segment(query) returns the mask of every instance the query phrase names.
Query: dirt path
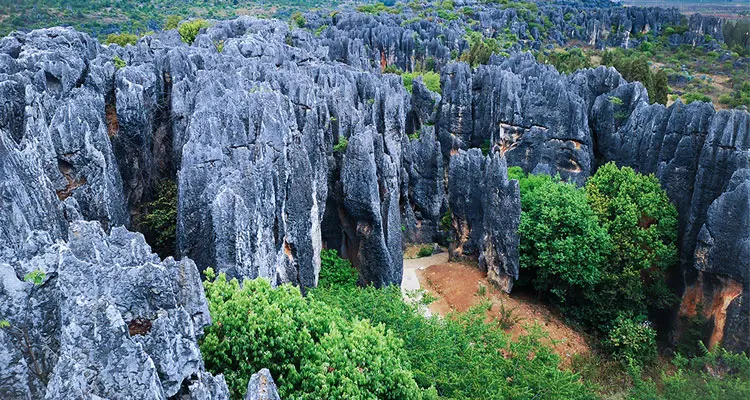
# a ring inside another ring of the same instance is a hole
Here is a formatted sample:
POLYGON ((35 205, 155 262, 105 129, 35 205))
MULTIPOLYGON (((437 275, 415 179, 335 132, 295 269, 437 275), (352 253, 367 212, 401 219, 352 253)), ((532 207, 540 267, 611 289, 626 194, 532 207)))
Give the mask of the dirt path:
MULTIPOLYGON (((403 276, 401 286, 404 297, 407 301, 417 301, 421 300, 421 294, 415 294, 413 292, 423 288, 419 278, 419 274, 431 265, 443 264, 448 262, 448 253, 444 252, 427 257, 419 258, 404 258, 403 276)), ((431 316, 433 312, 430 306, 422 309, 423 314, 427 317, 431 316)))
POLYGON ((431 303, 427 314, 447 315, 451 311, 465 311, 478 304, 485 298, 491 302, 492 306, 487 315, 498 319, 503 319, 511 325, 506 331, 514 337, 525 334, 536 324, 549 336, 547 342, 561 356, 563 365, 566 365, 574 354, 585 354, 591 351, 587 336, 564 323, 563 319, 532 295, 524 293, 515 293, 508 295, 492 286, 486 279, 485 275, 474 266, 464 263, 449 262, 447 252, 428 257, 404 260, 404 276, 401 287, 405 292, 421 288, 426 290, 438 299, 431 303))

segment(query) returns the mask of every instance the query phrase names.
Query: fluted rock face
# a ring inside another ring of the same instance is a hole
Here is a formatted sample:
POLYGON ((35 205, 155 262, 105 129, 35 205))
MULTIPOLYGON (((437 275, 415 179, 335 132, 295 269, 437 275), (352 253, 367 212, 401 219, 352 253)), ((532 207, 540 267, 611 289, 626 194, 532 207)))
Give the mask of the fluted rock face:
POLYGON ((478 257, 480 269, 487 272, 488 279, 507 292, 511 291, 514 279, 518 279, 519 268, 518 257, 519 237, 517 232, 520 221, 521 208, 518 181, 508 179, 506 159, 501 155, 495 154, 485 157, 478 148, 467 151, 460 150, 450 158, 449 179, 449 203, 452 211, 455 236, 451 245, 451 256, 455 258, 470 256, 478 257))
POLYGON ((354 263, 360 271, 360 281, 371 282, 378 286, 401 281, 403 267, 397 165, 391 157, 383 152, 384 142, 370 128, 352 134, 344 157, 341 174, 344 196, 343 204, 347 218, 345 232, 345 254, 351 255, 354 263))
POLYGON ((54 28, 25 35, 18 34, 3 39, 0 45, 7 53, 2 59, 2 86, 9 95, 9 112, 2 115, 6 145, 10 153, 10 139, 17 143, 20 152, 43 171, 61 201, 71 197, 76 201, 78 211, 87 219, 98 220, 106 226, 127 224, 129 220, 117 163, 109 141, 105 111, 105 94, 112 83, 110 76, 115 71, 111 63, 106 64, 98 57, 100 50, 98 43, 86 35, 68 29, 54 28))
POLYGON ((579 93, 578 87, 569 85, 564 76, 556 72, 552 67, 539 64, 527 53, 504 59, 495 59, 493 65, 481 66, 472 74, 467 64, 449 64, 442 72, 443 94, 439 107, 437 130, 443 153, 447 156, 462 148, 481 147, 504 153, 510 164, 521 166, 526 172, 535 173, 559 174, 563 177, 581 183, 589 176, 593 167, 593 149, 588 121, 587 102, 579 93))
MULTIPOLYGON (((637 46, 632 35, 680 23, 676 10, 611 7, 607 2, 540 5, 539 24, 546 15, 552 25, 543 34, 517 11, 467 1, 476 11, 444 24, 410 19, 418 14, 407 7, 402 15, 308 13, 310 30, 327 25, 318 36, 280 21, 245 18, 218 22, 201 32, 189 47, 174 30, 144 37, 133 47, 102 46, 90 37, 67 28, 39 30, 0 38, 0 295, 0 320, 8 320, 12 329, 0 329, 0 397, 61 399, 81 396, 214 399, 228 396, 223 378, 205 373, 195 341, 209 321, 198 272, 210 266, 235 278, 268 277, 275 285, 290 282, 304 288, 317 285, 321 247, 337 249, 359 269, 361 282, 382 286, 401 283, 403 241, 430 242, 447 239, 440 220, 451 207, 454 229, 453 256, 471 256, 497 285, 509 291, 518 275, 518 228, 520 208, 517 184, 507 179, 506 163, 534 173, 559 174, 580 184, 602 163, 612 161, 657 175, 680 212, 681 261, 687 287, 681 312, 689 314, 697 302, 719 306, 703 308, 715 325, 712 339, 736 350, 747 349, 748 233, 748 114, 744 111, 716 111, 708 104, 649 105, 643 85, 625 82, 615 69, 601 67, 565 76, 518 50, 541 47, 544 35, 555 41, 586 40, 597 46, 637 46), (152 199, 155 182, 174 178, 178 187, 176 260, 158 260, 140 235, 126 231, 152 199), (451 60, 469 47, 465 29, 470 19, 477 30, 502 34, 506 28, 523 42, 513 44, 509 57, 493 56, 490 64, 476 69, 451 60), (431 64, 441 71, 441 95, 431 92, 416 78, 410 96, 398 75, 378 73, 388 65, 415 71, 431 64), (38 268, 47 273, 40 287, 18 279, 38 268), (28 332, 32 349, 19 347, 19 334, 28 332), (127 64, 116 68, 115 56, 127 64)), ((688 31, 669 40, 697 45, 707 33, 719 38, 721 21, 697 16, 690 19, 688 31)))
POLYGON ((245 400, 280 400, 275 383, 268 369, 264 368, 252 375, 248 385, 245 400))
POLYGON ((26 249, 13 259, 0 259, 0 314, 11 326, 0 331, 0 360, 4 366, 0 392, 7 398, 34 398, 65 399, 82 397, 165 399, 180 393, 188 398, 215 399, 229 398, 222 376, 214 377, 205 372, 196 339, 211 321, 197 268, 191 260, 176 262, 171 258, 162 261, 151 252, 142 235, 115 228, 107 235, 98 222, 75 222, 70 225, 68 242, 53 242, 46 233, 39 233, 27 242, 26 249), (44 271, 45 277, 39 285, 17 279, 34 270, 44 271))
POLYGON ((408 183, 406 190, 402 192, 402 196, 409 195, 404 204, 404 233, 407 241, 415 243, 430 243, 436 241, 441 235, 440 221, 447 208, 447 200, 445 194, 445 171, 443 157, 440 144, 436 139, 434 126, 424 126, 420 129, 419 138, 410 140, 404 156, 404 161, 408 174, 408 183))

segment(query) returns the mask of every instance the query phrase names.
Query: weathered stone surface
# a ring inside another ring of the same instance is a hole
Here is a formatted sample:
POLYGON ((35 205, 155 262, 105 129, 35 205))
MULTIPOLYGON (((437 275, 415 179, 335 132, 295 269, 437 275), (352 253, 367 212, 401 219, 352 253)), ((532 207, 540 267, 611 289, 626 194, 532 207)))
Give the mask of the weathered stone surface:
POLYGON ((383 286, 393 283, 400 284, 403 271, 403 266, 399 204, 399 189, 396 162, 387 154, 383 153, 384 142, 370 129, 364 129, 350 137, 342 165, 341 178, 344 196, 343 203, 349 225, 345 231, 346 254, 353 254, 354 265, 358 267, 361 281, 370 282, 377 286, 383 286))
POLYGON ((408 173, 408 182, 402 193, 409 196, 405 199, 403 220, 405 237, 407 241, 415 243, 430 243, 441 240, 441 232, 440 220, 447 208, 447 200, 445 194, 445 172, 440 144, 436 139, 434 127, 425 125, 420 131, 419 138, 408 142, 408 150, 404 155, 404 163, 408 173))
POLYGON ((245 400, 280 400, 275 383, 268 369, 264 368, 252 375, 248 383, 247 392, 245 396, 245 400))
MULTIPOLYGON (((733 349, 748 349, 746 237, 748 148, 748 114, 744 111, 716 111, 708 104, 650 105, 643 85, 625 82, 615 69, 601 67, 565 76, 519 51, 542 48, 543 35, 561 44, 573 39, 599 46, 640 46, 635 34, 679 24, 681 16, 674 10, 615 7, 603 1, 539 5, 536 24, 551 23, 544 33, 516 9, 472 3, 476 13, 443 23, 428 21, 406 6, 402 15, 316 12, 307 15, 308 29, 291 29, 286 22, 243 17, 204 28, 191 46, 182 42, 176 30, 142 37, 135 46, 101 46, 89 36, 64 27, 14 34, 0 40, 0 319, 29 332, 31 350, 18 346, 18 330, 0 330, 0 397, 21 398, 119 397, 201 399, 226 398, 226 383, 204 371, 195 339, 209 322, 198 271, 210 266, 236 277, 258 277, 310 287, 317 283, 321 247, 335 248, 359 268, 361 282, 382 286, 401 282, 402 241, 428 242, 446 239, 439 221, 450 204, 455 232, 453 255, 472 256, 497 284, 509 291, 518 273, 518 197, 516 184, 506 178, 506 162, 530 172, 556 174, 580 184, 602 163, 612 161, 658 176, 679 211, 681 259, 687 291, 706 304, 723 304, 708 313, 714 321, 713 337, 733 349), (177 261, 154 256, 142 238, 125 230, 151 199, 154 181, 167 178, 178 182, 177 261), (465 28, 471 18, 473 29, 498 37, 508 30, 519 38, 506 57, 493 56, 489 65, 475 69, 452 60, 469 48, 465 28), (406 71, 440 70, 442 96, 429 92, 418 78, 409 96, 397 75, 378 73, 391 65, 406 71), (18 279, 37 268, 47 272, 43 285, 37 287, 18 279), (115 68, 114 56, 126 61, 125 68, 115 68)), ((721 39, 721 20, 691 15, 686 33, 670 37, 670 44, 714 48, 721 39)))
POLYGON ((489 280, 507 292, 511 291, 514 279, 518 279, 519 266, 518 257, 519 237, 517 233, 521 215, 520 194, 517 181, 508 179, 506 161, 503 155, 496 153, 486 157, 477 148, 466 151, 460 150, 450 158, 449 177, 449 202, 454 224, 454 239, 450 246, 451 258, 460 258, 468 256, 478 257, 480 269, 486 272, 489 280))
POLYGON ((195 392, 208 390, 213 396, 201 398, 229 398, 223 378, 214 383, 213 378, 205 374, 196 339, 210 322, 207 304, 196 265, 188 259, 176 262, 171 258, 162 261, 151 252, 142 235, 129 232, 121 227, 113 228, 110 234, 105 233, 98 222, 79 222, 71 223, 67 241, 53 244, 47 235, 42 235, 36 242, 46 242, 46 246, 34 245, 34 250, 21 259, 0 261, 3 273, 0 316, 11 324, 1 338, 8 346, 0 355, 0 360, 19 363, 2 370, 10 372, 0 387, 0 391, 16 395, 27 393, 33 398, 62 399, 95 396, 102 398, 132 398, 165 399, 192 385, 195 392), (36 269, 45 273, 43 281, 39 286, 17 279, 36 269), (27 371, 14 371, 15 365, 25 365, 27 371), (193 382, 195 376, 203 376, 203 382, 193 382))

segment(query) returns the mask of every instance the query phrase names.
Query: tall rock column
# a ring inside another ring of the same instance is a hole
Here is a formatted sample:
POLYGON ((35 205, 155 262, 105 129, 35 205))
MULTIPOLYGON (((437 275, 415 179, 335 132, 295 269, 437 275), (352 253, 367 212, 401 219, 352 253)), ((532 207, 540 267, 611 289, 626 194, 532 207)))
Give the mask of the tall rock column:
POLYGON ((517 232, 520 221, 521 206, 518 182, 507 178, 507 164, 503 155, 496 153, 485 157, 478 148, 467 151, 461 150, 451 157, 449 171, 449 202, 452 213, 454 232, 454 238, 450 250, 452 258, 478 257, 479 267, 486 273, 489 280, 506 292, 511 292, 513 280, 518 278, 519 264, 519 237, 517 232))
POLYGON ((378 135, 369 126, 352 135, 349 141, 342 165, 341 177, 344 197, 343 203, 349 227, 345 232, 344 246, 345 252, 359 270, 361 281, 380 287, 390 284, 400 284, 403 271, 403 261, 401 251, 401 231, 399 203, 399 185, 396 164, 383 149, 382 137, 378 135))

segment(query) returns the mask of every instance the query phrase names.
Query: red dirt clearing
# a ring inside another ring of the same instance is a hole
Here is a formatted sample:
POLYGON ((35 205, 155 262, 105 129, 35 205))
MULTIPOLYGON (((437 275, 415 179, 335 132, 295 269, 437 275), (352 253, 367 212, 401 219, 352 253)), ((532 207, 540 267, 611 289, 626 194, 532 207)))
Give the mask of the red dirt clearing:
POLYGON ((521 319, 507 331, 514 337, 527 333, 528 326, 539 325, 549 336, 549 344, 562 359, 562 365, 567 365, 574 354, 586 354, 591 352, 587 336, 564 323, 563 319, 533 296, 525 293, 514 293, 509 295, 496 288, 487 281, 485 275, 475 267, 462 263, 450 262, 442 264, 434 265, 416 271, 421 287, 439 299, 430 305, 430 312, 443 316, 454 310, 460 312, 480 303, 485 296, 493 305, 488 312, 488 317, 497 317, 500 313, 501 306, 512 309, 514 317, 521 319))

